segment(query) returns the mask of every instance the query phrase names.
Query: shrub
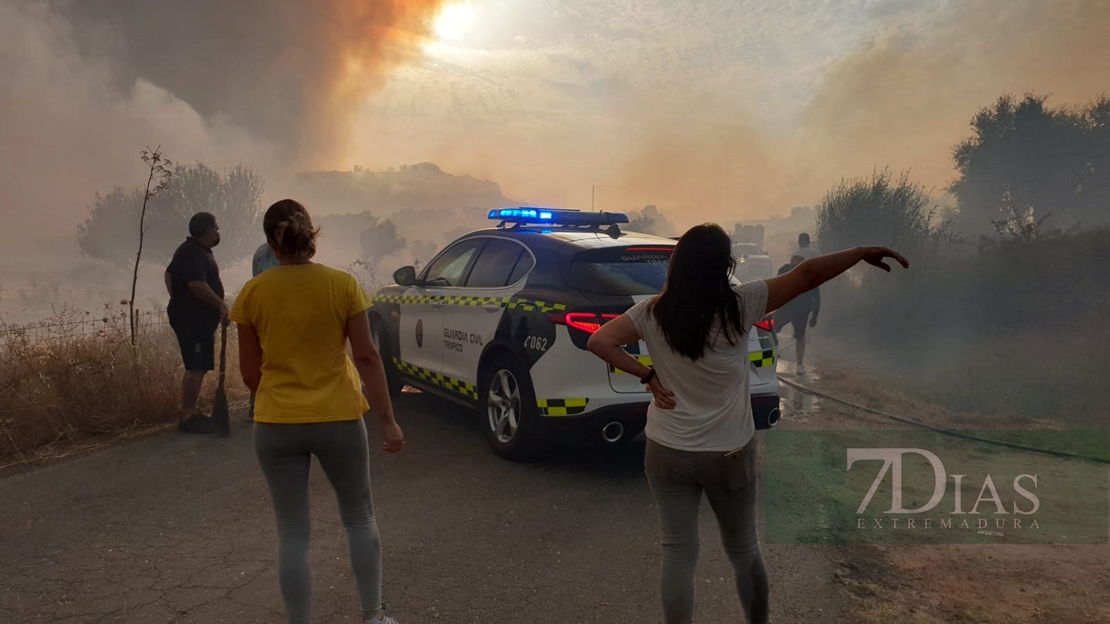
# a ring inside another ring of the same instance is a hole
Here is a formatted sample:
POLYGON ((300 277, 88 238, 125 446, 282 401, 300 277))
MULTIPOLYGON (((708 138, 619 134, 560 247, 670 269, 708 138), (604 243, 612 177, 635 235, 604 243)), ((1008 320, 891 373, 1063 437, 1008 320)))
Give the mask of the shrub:
MULTIPOLYGON (((41 323, 27 326, 0 325, 0 447, 0 461, 29 459, 51 446, 101 435, 117 435, 175 423, 180 401, 181 364, 178 343, 160 313, 143 313, 136 350, 130 347, 127 318, 117 311, 98 315, 63 308, 41 323)), ((229 336, 228 384, 238 381, 233 334, 229 336)), ((204 396, 210 397, 217 377, 211 374, 204 396)))

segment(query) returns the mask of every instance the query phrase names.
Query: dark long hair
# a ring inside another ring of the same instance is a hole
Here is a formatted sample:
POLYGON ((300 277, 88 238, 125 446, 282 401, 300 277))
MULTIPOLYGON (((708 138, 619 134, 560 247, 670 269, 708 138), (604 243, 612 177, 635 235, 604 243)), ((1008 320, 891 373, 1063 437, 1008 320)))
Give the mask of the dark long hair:
POLYGON ((301 203, 291 199, 283 199, 270 206, 263 218, 263 230, 269 242, 289 257, 304 260, 312 258, 316 252, 316 239, 320 230, 314 227, 307 209, 301 203))
POLYGON ((737 263, 731 252, 732 243, 728 235, 719 225, 707 224, 693 227, 678 241, 671 259, 665 287, 652 304, 651 311, 668 343, 674 351, 694 361, 704 356, 713 339, 711 335, 715 327, 725 335, 731 345, 736 345, 743 337, 743 322, 739 299, 729 280, 737 263))

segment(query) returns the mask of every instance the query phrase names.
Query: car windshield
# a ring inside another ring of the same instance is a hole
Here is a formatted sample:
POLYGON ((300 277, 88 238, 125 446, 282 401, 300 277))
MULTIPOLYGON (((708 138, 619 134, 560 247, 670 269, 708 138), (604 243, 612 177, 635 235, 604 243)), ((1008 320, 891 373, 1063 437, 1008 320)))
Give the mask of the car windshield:
POLYGON ((757 255, 761 255, 761 251, 756 244, 741 243, 734 245, 733 250, 734 255, 738 256, 757 255))
POLYGON ((635 247, 620 247, 587 251, 572 257, 566 278, 569 285, 585 292, 608 295, 629 296, 656 294, 661 291, 665 283, 670 259, 673 247, 663 246, 639 246, 635 247))

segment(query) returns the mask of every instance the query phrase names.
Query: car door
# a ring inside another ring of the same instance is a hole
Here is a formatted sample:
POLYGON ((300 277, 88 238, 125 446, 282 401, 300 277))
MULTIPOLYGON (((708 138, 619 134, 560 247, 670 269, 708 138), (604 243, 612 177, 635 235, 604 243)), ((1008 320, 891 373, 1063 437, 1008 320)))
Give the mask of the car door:
POLYGON ((478 382, 478 371, 480 359, 485 347, 495 339, 498 327, 504 316, 505 306, 535 263, 532 253, 520 243, 508 238, 488 237, 468 274, 463 287, 444 291, 448 303, 445 315, 442 373, 446 378, 457 381, 472 399, 477 399, 475 386, 478 382))
POLYGON ((444 343, 443 332, 445 308, 445 291, 461 284, 483 241, 476 239, 466 239, 451 245, 432 261, 418 279, 416 284, 405 292, 400 306, 399 341, 401 355, 398 367, 406 375, 431 383, 441 368, 444 343))

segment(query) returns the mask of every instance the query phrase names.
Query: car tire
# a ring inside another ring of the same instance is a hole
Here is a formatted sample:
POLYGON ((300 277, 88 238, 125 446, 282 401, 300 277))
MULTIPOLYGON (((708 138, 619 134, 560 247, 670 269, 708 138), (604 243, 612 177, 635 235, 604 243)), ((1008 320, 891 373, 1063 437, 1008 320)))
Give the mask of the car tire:
POLYGON ((519 359, 508 354, 495 355, 482 370, 479 389, 480 394, 479 411, 489 444, 497 454, 509 460, 520 461, 533 457, 541 450, 539 412, 530 375, 519 359))
POLYGON ((392 355, 389 341, 382 322, 377 316, 371 316, 370 319, 372 339, 381 356, 385 373, 390 396, 394 398, 400 396, 405 385, 401 379, 392 355))

